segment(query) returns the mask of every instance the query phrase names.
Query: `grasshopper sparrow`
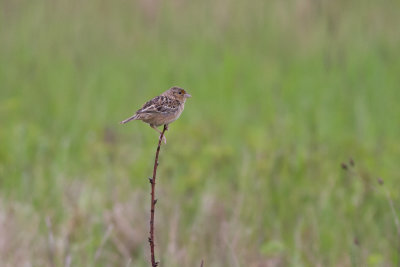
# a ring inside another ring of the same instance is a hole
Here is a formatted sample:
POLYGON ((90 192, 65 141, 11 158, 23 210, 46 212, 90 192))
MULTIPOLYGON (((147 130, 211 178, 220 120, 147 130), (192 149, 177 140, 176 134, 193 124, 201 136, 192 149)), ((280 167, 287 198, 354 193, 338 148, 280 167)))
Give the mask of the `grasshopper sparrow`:
MULTIPOLYGON (((162 125, 166 125, 168 127, 169 124, 178 119, 184 109, 184 106, 186 99, 192 97, 184 89, 177 87, 173 87, 160 95, 155 97, 147 102, 132 116, 123 121, 119 123, 124 124, 132 120, 140 120, 150 125, 154 129, 161 134, 161 131, 157 127, 162 125)), ((166 139, 164 135, 164 143, 166 143, 166 139)))

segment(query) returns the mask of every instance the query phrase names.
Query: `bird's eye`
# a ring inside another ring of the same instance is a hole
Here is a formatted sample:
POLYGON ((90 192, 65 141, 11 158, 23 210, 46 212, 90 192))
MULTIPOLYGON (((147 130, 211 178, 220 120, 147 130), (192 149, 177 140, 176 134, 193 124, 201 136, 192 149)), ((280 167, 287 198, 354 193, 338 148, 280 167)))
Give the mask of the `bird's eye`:
POLYGON ((179 94, 181 95, 182 93, 180 90, 179 94))

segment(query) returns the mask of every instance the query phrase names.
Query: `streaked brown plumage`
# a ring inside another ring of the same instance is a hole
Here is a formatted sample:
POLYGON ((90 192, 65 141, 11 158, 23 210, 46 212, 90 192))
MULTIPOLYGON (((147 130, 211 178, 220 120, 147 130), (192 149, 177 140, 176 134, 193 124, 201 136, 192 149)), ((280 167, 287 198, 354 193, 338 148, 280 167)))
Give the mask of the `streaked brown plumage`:
MULTIPOLYGON (((167 125, 178 119, 184 109, 185 102, 187 98, 192 97, 184 89, 177 87, 173 87, 163 93, 159 96, 155 97, 144 104, 134 115, 127 119, 121 122, 122 125, 132 120, 140 120, 150 125, 154 129, 160 133, 162 132, 155 127, 163 125, 167 125)), ((166 139, 163 140, 166 142, 166 139)))

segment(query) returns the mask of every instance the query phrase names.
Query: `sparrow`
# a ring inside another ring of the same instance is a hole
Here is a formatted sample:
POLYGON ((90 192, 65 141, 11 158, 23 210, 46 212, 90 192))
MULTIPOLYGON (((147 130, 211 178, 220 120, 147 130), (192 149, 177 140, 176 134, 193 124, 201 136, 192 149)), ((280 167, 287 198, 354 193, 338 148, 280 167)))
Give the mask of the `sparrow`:
MULTIPOLYGON (((172 87, 170 89, 148 101, 138 110, 136 111, 134 115, 120 122, 122 124, 126 123, 133 120, 140 120, 144 122, 149 124, 151 128, 155 129, 159 134, 163 133, 156 127, 163 125, 165 125, 168 129, 168 125, 178 119, 183 111, 186 99, 192 97, 184 89, 177 87, 172 87)), ((166 139, 164 135, 164 143, 166 143, 166 139)))

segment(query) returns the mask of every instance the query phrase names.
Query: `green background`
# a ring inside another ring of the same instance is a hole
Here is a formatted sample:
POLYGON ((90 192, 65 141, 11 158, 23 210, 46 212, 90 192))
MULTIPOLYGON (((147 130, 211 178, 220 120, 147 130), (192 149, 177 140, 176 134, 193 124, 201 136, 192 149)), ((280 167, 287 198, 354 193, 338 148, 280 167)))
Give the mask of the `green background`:
POLYGON ((166 145, 162 146, 157 188, 156 235, 156 255, 162 266, 199 266, 202 259, 207 266, 394 266, 400 262, 400 225, 396 226, 399 211, 400 107, 400 1, 321 1, 313 0, 267 1, 209 0, 199 1, 121 0, 53 1, 1 0, 0 8, 0 266, 148 266, 149 183, 158 134, 141 121, 119 126, 119 121, 130 116, 146 101, 175 85, 185 88, 192 96, 179 120, 170 125, 166 145), (377 183, 378 176, 384 180, 384 186, 377 183))

